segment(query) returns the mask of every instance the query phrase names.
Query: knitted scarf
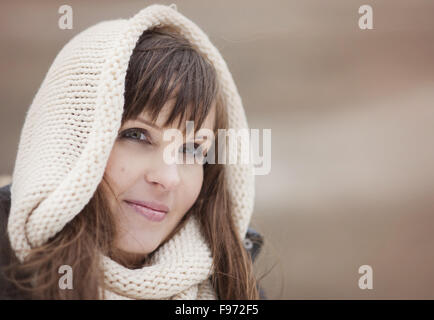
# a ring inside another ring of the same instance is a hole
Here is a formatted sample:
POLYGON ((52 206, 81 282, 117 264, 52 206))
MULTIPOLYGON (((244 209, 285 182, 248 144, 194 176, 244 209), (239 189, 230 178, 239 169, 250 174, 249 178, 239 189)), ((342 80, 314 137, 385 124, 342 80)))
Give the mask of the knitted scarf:
MULTIPOLYGON (((246 117, 236 86, 224 60, 200 28, 176 10, 174 6, 153 5, 143 9, 131 18, 100 22, 76 35, 62 48, 47 73, 28 110, 20 138, 11 187, 11 209, 8 224, 8 233, 12 248, 20 261, 24 261, 31 248, 44 244, 78 214, 90 200, 102 179, 107 162, 121 124, 124 101, 125 77, 129 60, 136 43, 143 31, 156 26, 172 26, 213 63, 222 88, 229 120, 229 127, 236 130, 248 128, 246 117)), ((175 236, 158 248, 152 256, 150 264, 138 269, 128 269, 103 254, 101 267, 105 274, 104 287, 100 287, 100 293, 104 291, 107 299, 215 299, 216 295, 209 280, 212 273, 212 259, 209 245, 200 232, 199 222, 193 215, 175 236)), ((244 239, 253 209, 254 189, 253 165, 248 164, 235 164, 227 167, 228 188, 233 200, 234 220, 241 239, 244 239)))

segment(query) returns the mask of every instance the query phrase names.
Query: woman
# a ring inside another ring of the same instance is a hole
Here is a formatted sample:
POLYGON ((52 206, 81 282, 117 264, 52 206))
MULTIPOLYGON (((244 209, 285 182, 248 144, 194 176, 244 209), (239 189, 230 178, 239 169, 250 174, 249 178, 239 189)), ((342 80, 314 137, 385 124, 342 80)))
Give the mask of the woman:
POLYGON ((204 162, 167 162, 167 149, 175 145, 183 161, 215 152, 216 159, 222 143, 216 133, 213 141, 196 135, 202 128, 215 133, 219 128, 247 128, 247 123, 239 95, 224 60, 202 31, 172 7, 153 5, 142 10, 129 20, 106 21, 93 26, 74 37, 56 57, 30 107, 22 132, 12 179, 10 212, 7 223, 7 234, 13 256, 5 272, 8 282, 18 296, 34 299, 258 299, 258 292, 250 258, 243 245, 253 206, 254 190, 253 167, 249 164, 226 165, 204 162), (165 131, 178 128, 184 135, 181 145, 165 139, 165 131), (73 282, 65 286, 59 285, 63 270, 72 274, 73 282), (187 130, 186 120, 194 122, 194 132, 187 130))

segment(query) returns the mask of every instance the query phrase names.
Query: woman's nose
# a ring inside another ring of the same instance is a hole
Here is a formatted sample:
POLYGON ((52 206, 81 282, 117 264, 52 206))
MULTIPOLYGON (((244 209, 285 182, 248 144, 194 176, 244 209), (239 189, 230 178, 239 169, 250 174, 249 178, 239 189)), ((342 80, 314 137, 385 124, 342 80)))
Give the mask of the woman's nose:
POLYGON ((157 165, 152 167, 147 173, 147 178, 146 176, 148 182, 157 185, 164 190, 171 190, 177 187, 180 183, 180 178, 178 165, 176 163, 170 164, 166 164, 163 160, 157 165))

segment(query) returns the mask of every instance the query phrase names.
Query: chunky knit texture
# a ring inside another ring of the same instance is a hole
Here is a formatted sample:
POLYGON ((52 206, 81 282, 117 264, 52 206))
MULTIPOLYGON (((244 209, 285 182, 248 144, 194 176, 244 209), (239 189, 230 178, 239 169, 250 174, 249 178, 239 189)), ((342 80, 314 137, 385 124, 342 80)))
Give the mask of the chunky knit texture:
MULTIPOLYGON (((8 234, 12 247, 20 261, 24 261, 30 248, 44 244, 78 214, 90 200, 102 179, 109 156, 120 128, 124 102, 125 78, 129 60, 136 43, 143 31, 156 26, 173 26, 213 63, 218 74, 229 115, 229 127, 236 129, 248 128, 246 117, 236 86, 224 60, 201 29, 171 6, 153 5, 143 9, 131 18, 101 22, 74 36, 59 53, 47 73, 28 111, 21 133, 11 186, 11 209, 8 224, 8 234)), ((198 221, 192 216, 184 227, 170 240, 157 249, 151 264, 138 269, 127 269, 106 256, 102 256, 102 265, 105 275, 105 291, 109 299, 214 299, 216 295, 208 280, 212 272, 212 260, 209 246, 200 232, 198 221)), ((244 238, 250 221, 254 199, 254 177, 252 164, 228 165, 228 185, 234 201, 233 206, 234 217, 239 235, 244 238)), ((238 144, 238 153, 242 150, 238 144)))

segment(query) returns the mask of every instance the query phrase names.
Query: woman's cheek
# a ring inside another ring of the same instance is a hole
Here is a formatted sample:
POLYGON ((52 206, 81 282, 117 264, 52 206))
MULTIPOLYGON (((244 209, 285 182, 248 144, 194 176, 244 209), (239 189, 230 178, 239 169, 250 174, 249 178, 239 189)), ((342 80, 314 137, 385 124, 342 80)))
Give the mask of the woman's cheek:
POLYGON ((182 178, 183 184, 181 188, 179 188, 180 198, 183 199, 183 206, 187 212, 189 208, 193 206, 193 205, 200 193, 202 187, 203 181, 203 165, 193 164, 195 165, 181 165, 182 178))
POLYGON ((139 152, 138 148, 134 148, 130 145, 120 142, 116 142, 111 152, 106 169, 105 174, 108 176, 111 183, 114 187, 118 194, 128 189, 129 185, 135 182, 137 174, 140 173, 140 168, 144 166, 143 157, 139 152))

